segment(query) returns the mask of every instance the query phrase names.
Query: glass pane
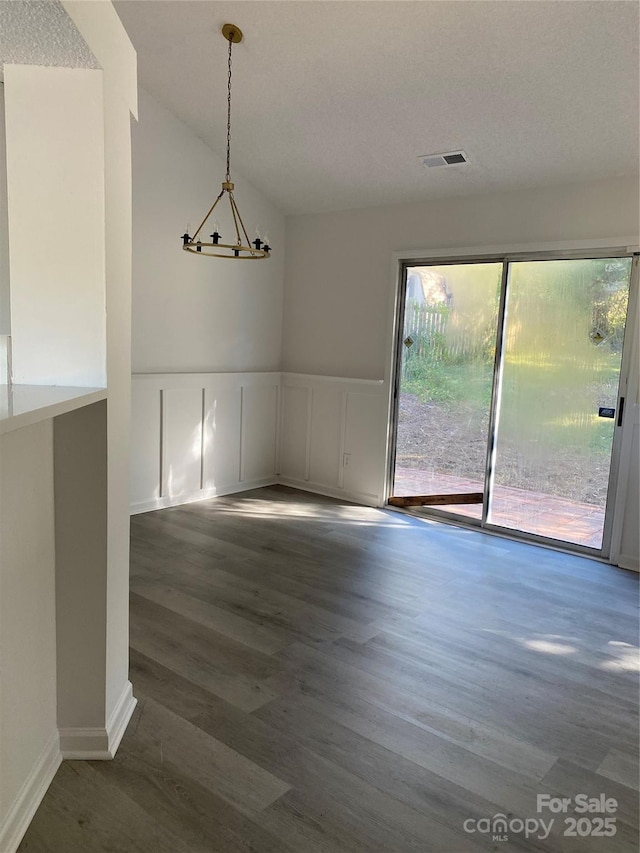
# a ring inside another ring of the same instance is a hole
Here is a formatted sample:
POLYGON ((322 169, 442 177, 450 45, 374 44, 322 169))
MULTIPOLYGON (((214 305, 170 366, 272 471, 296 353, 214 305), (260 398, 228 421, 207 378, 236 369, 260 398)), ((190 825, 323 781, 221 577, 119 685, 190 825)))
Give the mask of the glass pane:
POLYGON ((616 407, 631 267, 631 258, 524 262, 510 264, 507 298, 501 388, 493 484, 488 519, 490 523, 595 548, 601 549, 615 419, 599 416, 599 407, 616 407))
MULTIPOLYGON (((418 266, 408 268, 399 395, 394 496, 483 493, 492 379, 502 266, 501 262, 434 266, 418 266)), ((482 515, 482 504, 446 504, 441 509, 479 519, 482 515)))

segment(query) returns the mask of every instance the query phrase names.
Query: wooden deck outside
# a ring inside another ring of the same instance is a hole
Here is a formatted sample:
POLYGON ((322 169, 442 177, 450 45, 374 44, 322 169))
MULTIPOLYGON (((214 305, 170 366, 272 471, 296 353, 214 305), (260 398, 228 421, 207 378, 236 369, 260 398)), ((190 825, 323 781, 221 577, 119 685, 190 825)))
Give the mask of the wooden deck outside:
MULTIPOLYGON (((499 485, 494 487, 492 522, 497 525, 571 543, 601 549, 604 522, 604 508, 577 502, 564 498, 499 485)), ((396 467, 394 494, 401 495, 455 493, 483 491, 483 484, 468 479, 409 468, 396 467)), ((438 508, 480 520, 483 506, 471 504, 457 504, 438 508)))

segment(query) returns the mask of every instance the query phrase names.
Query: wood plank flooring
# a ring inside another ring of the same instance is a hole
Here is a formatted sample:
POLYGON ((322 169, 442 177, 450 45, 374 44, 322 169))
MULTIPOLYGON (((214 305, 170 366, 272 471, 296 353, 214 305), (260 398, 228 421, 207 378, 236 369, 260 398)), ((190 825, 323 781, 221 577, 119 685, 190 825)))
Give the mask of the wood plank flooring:
POLYGON ((21 844, 20 853, 248 853, 473 853, 477 851, 637 851, 638 835, 638 576, 600 563, 386 511, 350 505, 276 486, 132 518, 131 611, 131 677, 139 704, 114 762, 64 762, 21 844), (586 818, 597 830, 596 813, 574 813, 574 796, 603 794, 617 801, 615 836, 565 836, 565 817, 586 818), (573 799, 566 814, 536 811, 538 793, 573 799), (500 813, 514 824, 500 841, 476 822, 500 813), (555 819, 548 837, 539 824, 526 839, 522 820, 555 819))

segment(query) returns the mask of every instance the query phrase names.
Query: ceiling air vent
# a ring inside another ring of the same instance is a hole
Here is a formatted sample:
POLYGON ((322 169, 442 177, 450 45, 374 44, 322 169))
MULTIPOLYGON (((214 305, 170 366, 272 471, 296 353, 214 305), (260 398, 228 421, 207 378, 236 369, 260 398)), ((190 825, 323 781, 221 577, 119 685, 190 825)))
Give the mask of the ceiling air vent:
POLYGON ((460 150, 443 153, 426 155, 421 155, 420 158, 424 166, 431 168, 442 166, 449 166, 461 164, 469 162, 468 157, 464 151, 460 150))

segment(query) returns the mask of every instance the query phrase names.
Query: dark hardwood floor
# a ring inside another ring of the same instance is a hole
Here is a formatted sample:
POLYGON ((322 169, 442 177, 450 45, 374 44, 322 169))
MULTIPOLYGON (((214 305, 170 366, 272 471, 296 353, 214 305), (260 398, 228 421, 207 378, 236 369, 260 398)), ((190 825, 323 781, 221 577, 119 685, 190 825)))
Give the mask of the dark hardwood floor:
POLYGON ((114 762, 64 762, 20 847, 21 853, 129 853, 248 853, 371 853, 507 851, 636 851, 638 840, 638 576, 600 563, 386 511, 348 505, 278 486, 132 518, 131 623, 131 678, 139 704, 114 762), (615 813, 576 812, 575 796, 615 798, 615 813), (536 811, 538 794, 572 799, 565 812, 536 811), (499 812, 510 824, 505 841, 482 829, 499 812))

